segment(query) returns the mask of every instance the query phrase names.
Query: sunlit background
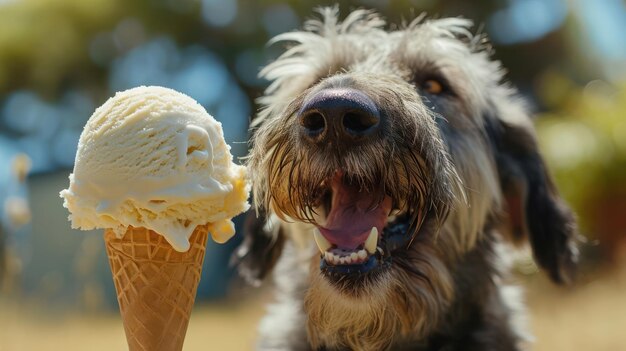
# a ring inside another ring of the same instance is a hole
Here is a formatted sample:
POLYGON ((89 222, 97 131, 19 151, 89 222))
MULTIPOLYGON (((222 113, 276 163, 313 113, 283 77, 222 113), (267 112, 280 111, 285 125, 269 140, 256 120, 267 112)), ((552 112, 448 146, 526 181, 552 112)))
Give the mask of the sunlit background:
MULTIPOLYGON (((141 85, 164 85, 192 96, 223 124, 225 136, 237 157, 246 155, 247 126, 256 109, 254 102, 268 82, 257 78, 258 69, 278 55, 281 47, 265 46, 271 36, 299 28, 317 6, 333 2, 296 1, 206 0, 0 0, 0 351, 48 349, 83 350, 88 342, 93 350, 124 349, 125 339, 100 231, 80 232, 71 229, 58 192, 67 186, 80 132, 93 110, 117 91, 141 85)), ((341 2, 342 14, 358 7, 377 8, 390 22, 401 23, 424 11, 436 16, 463 16, 471 19, 492 39, 496 58, 502 60, 510 79, 534 107, 541 146, 562 193, 576 211, 585 240, 579 281, 568 289, 553 287, 533 265, 523 261, 518 266, 520 284, 525 285, 537 350, 626 350, 626 6, 624 0, 501 0, 479 1, 455 0, 364 0, 341 2)), ((248 289, 226 265, 238 238, 222 246, 209 244, 195 311, 191 319, 186 346, 188 350, 251 350, 264 303, 271 300, 270 288, 248 289)))

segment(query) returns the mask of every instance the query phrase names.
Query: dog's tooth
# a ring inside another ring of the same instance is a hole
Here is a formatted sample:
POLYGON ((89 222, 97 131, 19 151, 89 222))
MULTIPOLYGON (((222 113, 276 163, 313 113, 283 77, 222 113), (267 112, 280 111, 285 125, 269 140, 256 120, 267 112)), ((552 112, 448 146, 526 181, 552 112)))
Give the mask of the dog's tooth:
POLYGON ((333 246, 332 245, 321 233, 318 228, 314 228, 313 231, 315 241, 322 254, 323 254, 329 249, 333 246))
POLYGON ((384 251, 381 247, 377 247, 377 251, 382 255, 384 256, 384 251))
POLYGON ((371 254, 374 254, 376 251, 376 249, 378 241, 378 231, 376 227, 372 227, 371 231, 368 237, 365 242, 364 246, 366 251, 371 254))
POLYGON ((346 257, 342 257, 339 259, 339 263, 342 264, 342 265, 346 263, 346 257))
POLYGON ((367 258, 367 253, 364 249, 360 249, 362 250, 359 250, 357 254, 359 259, 363 260, 367 258))
POLYGON ((352 252, 350 256, 352 262, 356 262, 358 258, 358 256, 356 252, 352 252))
POLYGON ((350 257, 352 256, 348 256, 346 257, 345 258, 345 262, 348 264, 352 264, 353 262, 352 258, 350 257))

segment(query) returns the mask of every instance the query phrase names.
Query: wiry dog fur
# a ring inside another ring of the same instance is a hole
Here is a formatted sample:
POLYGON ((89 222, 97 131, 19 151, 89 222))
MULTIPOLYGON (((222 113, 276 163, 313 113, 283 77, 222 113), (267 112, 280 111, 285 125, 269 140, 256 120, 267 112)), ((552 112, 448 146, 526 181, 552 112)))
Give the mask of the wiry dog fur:
POLYGON ((254 122, 249 164, 257 212, 250 215, 245 242, 237 253, 241 274, 256 283, 274 267, 278 293, 277 300, 261 324, 259 350, 521 350, 529 339, 523 325, 523 313, 518 290, 507 282, 509 244, 530 242, 537 262, 558 284, 572 279, 577 253, 574 243, 575 225, 571 212, 560 199, 537 149, 533 128, 525 106, 512 87, 503 82, 503 71, 499 63, 490 59, 490 49, 483 36, 470 34, 471 22, 462 18, 428 19, 421 16, 398 30, 385 31, 385 22, 372 11, 356 10, 340 23, 337 8, 320 9, 321 19, 307 21, 304 30, 279 35, 272 41, 293 43, 284 54, 260 72, 271 82, 260 102, 263 108, 254 122), (373 278, 329 280, 320 270, 320 257, 311 235, 317 216, 315 205, 320 186, 339 169, 366 191, 393 199, 394 214, 408 217, 408 244, 394 249, 386 269, 373 278), (356 89, 370 96, 386 119, 379 139, 353 148, 313 147, 299 138, 297 116, 305 98, 322 90, 341 87, 356 89), (433 95, 424 90, 423 82, 433 79, 443 84, 444 93, 433 95))

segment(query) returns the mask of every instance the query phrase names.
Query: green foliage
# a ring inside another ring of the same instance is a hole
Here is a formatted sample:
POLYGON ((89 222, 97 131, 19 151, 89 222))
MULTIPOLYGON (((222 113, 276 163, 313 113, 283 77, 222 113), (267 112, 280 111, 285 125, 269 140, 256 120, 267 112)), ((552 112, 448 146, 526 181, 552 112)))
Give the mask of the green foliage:
POLYGON ((67 81, 77 70, 94 68, 89 61, 86 43, 95 32, 113 24, 119 14, 120 1, 114 0, 32 0, 28 1, 19 1, 1 6, 0 21, 2 28, 0 35, 0 93, 26 86, 36 87, 40 92, 48 94, 55 91, 57 87, 67 81))
POLYGON ((555 112, 540 114, 537 124, 541 148, 564 196, 576 209, 584 228, 592 231, 599 225, 595 216, 598 208, 602 208, 607 203, 615 203, 615 199, 626 195, 626 83, 615 88, 602 81, 593 81, 582 88, 577 87, 565 78, 554 74, 549 74, 543 79, 542 90, 547 101, 556 108, 555 112))

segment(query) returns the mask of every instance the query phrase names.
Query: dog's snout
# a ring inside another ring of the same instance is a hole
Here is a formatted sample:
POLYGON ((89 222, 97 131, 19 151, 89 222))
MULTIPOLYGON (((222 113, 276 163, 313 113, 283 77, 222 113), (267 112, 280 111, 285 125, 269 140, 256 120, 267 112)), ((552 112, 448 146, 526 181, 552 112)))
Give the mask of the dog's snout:
POLYGON ((365 94, 358 90, 346 88, 333 88, 319 91, 308 98, 301 109, 298 116, 301 128, 301 134, 307 139, 316 143, 329 142, 336 144, 359 141, 375 135, 381 126, 381 117, 375 103, 365 94))

